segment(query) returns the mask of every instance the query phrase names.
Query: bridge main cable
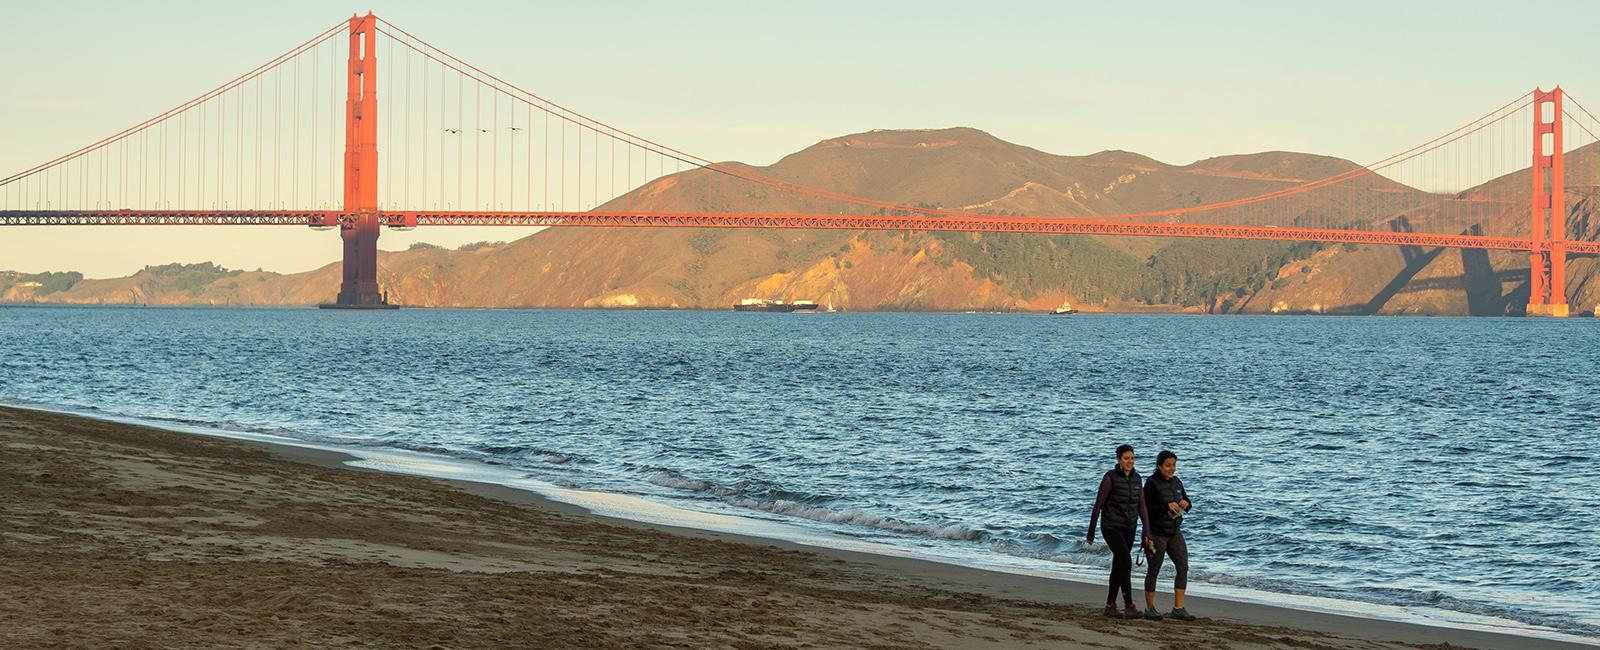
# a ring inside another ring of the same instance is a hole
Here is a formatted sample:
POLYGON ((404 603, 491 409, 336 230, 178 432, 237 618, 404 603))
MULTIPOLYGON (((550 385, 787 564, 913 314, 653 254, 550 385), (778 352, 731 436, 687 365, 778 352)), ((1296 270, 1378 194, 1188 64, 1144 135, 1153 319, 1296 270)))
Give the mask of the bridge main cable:
POLYGON ((315 36, 248 72, 156 116, 148 119, 113 135, 52 160, 0 179, 0 187, 105 147, 151 126, 155 125, 214 98, 245 83, 286 62, 333 37, 347 22, 341 21, 315 36))

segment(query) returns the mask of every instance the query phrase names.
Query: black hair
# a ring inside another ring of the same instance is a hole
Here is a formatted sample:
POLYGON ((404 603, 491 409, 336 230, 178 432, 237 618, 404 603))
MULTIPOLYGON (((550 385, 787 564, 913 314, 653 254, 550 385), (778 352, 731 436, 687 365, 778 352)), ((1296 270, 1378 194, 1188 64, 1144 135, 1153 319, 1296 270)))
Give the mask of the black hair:
POLYGON ((1116 457, 1118 458, 1125 453, 1133 452, 1135 448, 1131 445, 1127 444, 1122 444, 1116 448, 1116 457))
POLYGON ((1155 466, 1159 467, 1165 463, 1169 459, 1176 460, 1177 456, 1174 452, 1167 450, 1163 450, 1157 454, 1155 466))

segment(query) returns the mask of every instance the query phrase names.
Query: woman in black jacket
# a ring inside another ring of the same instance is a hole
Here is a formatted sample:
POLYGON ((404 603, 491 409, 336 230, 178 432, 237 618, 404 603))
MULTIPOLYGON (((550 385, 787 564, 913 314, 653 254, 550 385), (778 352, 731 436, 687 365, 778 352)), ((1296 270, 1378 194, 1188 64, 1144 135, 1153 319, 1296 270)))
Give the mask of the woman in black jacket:
POLYGON ((1164 450, 1157 455, 1156 464, 1157 470, 1145 484, 1142 496, 1147 513, 1145 537, 1141 544, 1149 561, 1145 581, 1146 619, 1158 620, 1163 617, 1155 608, 1155 593, 1157 580, 1164 556, 1170 556, 1176 571, 1174 586, 1174 606, 1169 615, 1176 620, 1190 621, 1195 619, 1184 609, 1184 601, 1188 568, 1188 555, 1185 541, 1180 527, 1183 516, 1192 506, 1182 482, 1176 475, 1176 453, 1164 450))
POLYGON ((1146 520, 1146 510, 1141 495, 1140 476, 1134 469, 1134 448, 1125 444, 1116 449, 1117 465, 1103 476, 1093 508, 1086 541, 1093 544, 1097 523, 1101 523, 1103 535, 1114 555, 1109 584, 1105 615, 1112 618, 1119 615, 1116 606, 1116 595, 1121 591, 1125 607, 1121 617, 1134 618, 1140 615, 1132 600, 1131 583, 1132 559, 1130 553, 1135 537, 1135 525, 1146 520))

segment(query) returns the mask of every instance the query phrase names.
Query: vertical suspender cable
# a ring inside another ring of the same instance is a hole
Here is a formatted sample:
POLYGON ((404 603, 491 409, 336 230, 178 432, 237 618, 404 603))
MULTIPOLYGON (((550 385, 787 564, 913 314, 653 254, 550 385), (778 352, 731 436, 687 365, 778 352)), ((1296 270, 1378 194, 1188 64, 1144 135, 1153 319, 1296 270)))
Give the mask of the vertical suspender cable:
POLYGON ((311 153, 309 174, 310 194, 309 201, 310 207, 314 209, 322 207, 320 190, 321 186, 317 165, 320 154, 321 143, 319 126, 322 109, 320 102, 320 49, 313 49, 311 63, 311 116, 311 137, 308 149, 311 153))
MULTIPOLYGON (((394 39, 389 37, 386 41, 386 64, 384 90, 380 92, 380 96, 387 96, 389 106, 393 106, 394 90, 396 86, 393 82, 394 57, 393 53, 394 39)), ((392 188, 393 169, 392 158, 390 164, 383 164, 384 172, 384 183, 381 189, 380 205, 385 203, 382 199, 388 199, 387 203, 390 207, 394 207, 392 188)), ((393 156, 394 119, 387 119, 383 121, 386 133, 385 155, 393 156)))
POLYGON ((196 181, 197 197, 194 205, 195 209, 203 209, 205 196, 205 172, 206 168, 205 149, 206 133, 208 129, 206 109, 206 103, 201 103, 198 110, 196 141, 196 181))
POLYGON ((275 85, 274 108, 275 119, 274 128, 274 178, 273 189, 274 193, 271 204, 274 208, 281 207, 281 186, 280 182, 281 170, 281 148, 282 130, 281 107, 281 66, 275 69, 275 85))
POLYGON ((494 161, 490 163, 490 210, 499 210, 499 91, 490 87, 490 104, 493 104, 494 122, 490 129, 490 154, 494 161))
POLYGON ((226 169, 225 146, 227 141, 226 118, 226 94, 219 98, 218 120, 219 124, 217 141, 218 151, 218 164, 216 201, 224 208, 228 207, 225 198, 225 183, 226 169))
POLYGON ((456 131, 458 138, 457 190, 457 198, 456 202, 458 209, 465 209, 464 202, 462 167, 464 159, 463 153, 464 145, 464 138, 459 136, 464 125, 464 76, 458 74, 458 127, 456 131))
POLYGON ((409 192, 411 185, 411 169, 412 163, 411 146, 411 108, 413 89, 412 89, 411 50, 407 49, 404 69, 405 81, 404 95, 405 121, 403 132, 405 166, 404 170, 401 209, 408 209, 412 207, 409 198, 409 192))
POLYGON ((446 153, 446 121, 448 88, 447 83, 447 71, 441 63, 440 84, 440 150, 439 167, 440 179, 438 199, 438 203, 442 206, 446 204, 446 166, 447 162, 446 153))
POLYGON ((481 106, 482 84, 475 84, 475 157, 474 178, 475 182, 474 209, 481 209, 481 136, 483 131, 481 127, 481 106))
POLYGON ((533 108, 531 105, 525 115, 525 131, 528 141, 526 148, 525 146, 527 159, 526 172, 527 177, 525 202, 527 211, 532 211, 532 204, 533 192, 532 187, 533 173, 532 160, 533 138, 531 129, 533 108))
POLYGON ((515 196, 516 192, 516 182, 517 178, 515 166, 516 158, 515 152, 516 144, 516 121, 517 103, 513 97, 509 103, 510 107, 509 128, 511 132, 508 141, 508 193, 507 210, 515 210, 516 206, 515 196))
POLYGON ((252 170, 252 175, 255 179, 252 206, 258 209, 262 207, 261 198, 262 174, 262 110, 263 80, 260 76, 255 79, 255 111, 252 121, 255 128, 255 143, 253 150, 255 160, 252 170))
POLYGON ((329 169, 330 175, 330 208, 339 210, 343 210, 343 195, 340 180, 342 166, 338 164, 343 128, 332 126, 344 123, 344 102, 339 100, 338 85, 340 80, 339 67, 339 59, 341 39, 331 37, 330 57, 330 107, 330 127, 328 151, 330 155, 329 169))
MULTIPOLYGON (((158 204, 164 209, 171 209, 166 197, 166 190, 167 186, 166 173, 167 164, 166 159, 167 125, 167 120, 162 120, 161 125, 162 129, 159 147, 159 158, 158 173, 159 177, 158 192, 158 204)), ((86 184, 80 181, 80 190, 86 193, 80 205, 87 208, 86 184)), ((87 176, 85 166, 83 175, 85 181, 87 176)))
POLYGON ((425 59, 421 65, 422 78, 423 82, 421 126, 420 130, 422 139, 420 149, 422 153, 420 162, 421 166, 420 175, 420 208, 427 208, 428 168, 427 164, 428 158, 428 141, 427 137, 428 121, 428 103, 429 99, 428 88, 428 63, 425 59))
POLYGON ((590 133, 594 133, 594 162, 595 171, 594 175, 590 175, 590 180, 594 185, 594 208, 600 207, 600 130, 590 130, 590 133))
MULTIPOLYGON (((573 129, 574 133, 578 133, 578 203, 576 203, 576 211, 580 211, 584 210, 584 131, 579 123, 573 123, 573 129)), ((561 133, 566 134, 565 129, 561 133)))
POLYGON ((291 200, 289 208, 294 209, 299 207, 298 183, 300 179, 298 172, 300 136, 300 116, 301 112, 300 97, 300 60, 297 56, 294 61, 293 72, 292 111, 293 109, 292 128, 293 132, 291 150, 291 200))
POLYGON ((187 208, 186 179, 187 174, 186 155, 186 144, 187 136, 186 119, 187 113, 183 113, 179 115, 178 152, 179 156, 177 204, 179 209, 187 208))
POLYGON ((549 194, 548 187, 550 175, 549 168, 549 125, 550 115, 547 108, 544 113, 544 132, 543 143, 544 155, 542 191, 543 193, 543 209, 549 211, 549 194))
POLYGON ((560 194, 561 211, 565 212, 567 209, 567 205, 565 201, 565 191, 567 187, 566 178, 567 161, 566 156, 566 132, 567 130, 566 117, 563 115, 559 126, 561 130, 561 138, 560 161, 561 166, 560 181, 561 185, 560 194))
POLYGON ((490 210, 499 210, 498 197, 498 144, 499 140, 498 113, 498 90, 494 90, 491 95, 493 118, 491 136, 491 153, 492 157, 491 170, 492 181, 491 186, 491 201, 490 210))

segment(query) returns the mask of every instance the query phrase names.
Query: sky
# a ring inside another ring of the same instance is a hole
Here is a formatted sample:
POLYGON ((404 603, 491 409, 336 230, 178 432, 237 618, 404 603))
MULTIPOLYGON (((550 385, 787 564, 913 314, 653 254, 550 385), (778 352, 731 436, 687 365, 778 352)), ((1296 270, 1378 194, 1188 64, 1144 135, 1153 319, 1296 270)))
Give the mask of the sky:
MULTIPOLYGON (((1407 148, 1488 111, 1535 87, 1560 85, 1589 104, 1600 104, 1600 43, 1592 38, 1600 4, 1545 1, 1538 14, 1519 3, 1352 1, 1323 5, 1277 2, 851 2, 761 3, 739 2, 372 2, 340 8, 338 2, 205 3, 158 0, 149 2, 12 3, 0 25, 0 177, 33 166, 153 116, 262 62, 350 14, 370 10, 481 68, 591 116, 710 159, 766 164, 826 138, 878 128, 974 127, 1045 152, 1074 155, 1121 148, 1177 165, 1225 154, 1289 149, 1369 162, 1407 148)), ((0 269, 28 272, 78 270, 93 278, 126 275, 152 263, 212 261, 227 267, 297 273, 338 259, 338 235, 297 228, 6 228, 0 231, 0 269)), ((379 246, 395 251, 420 240, 443 245, 526 236, 527 229, 425 229, 383 233, 379 246)))

